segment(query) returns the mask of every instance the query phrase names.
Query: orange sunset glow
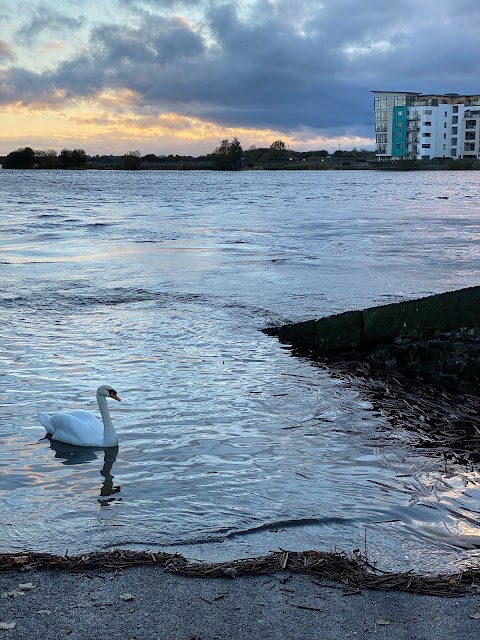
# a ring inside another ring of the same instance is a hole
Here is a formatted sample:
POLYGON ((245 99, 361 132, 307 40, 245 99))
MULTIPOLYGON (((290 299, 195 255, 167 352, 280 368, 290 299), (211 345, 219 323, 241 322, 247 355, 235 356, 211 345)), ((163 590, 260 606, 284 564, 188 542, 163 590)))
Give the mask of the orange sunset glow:
MULTIPOLYGON (((281 139, 291 150, 375 149, 371 91, 392 86, 413 90, 426 85, 429 91, 477 92, 472 56, 463 56, 478 40, 477 30, 467 11, 441 0, 444 11, 432 11, 430 21, 415 20, 416 9, 410 8, 416 31, 404 27, 404 13, 397 5, 379 10, 350 1, 294 3, 289 0, 245 0, 244 4, 226 0, 181 0, 161 3, 150 0, 106 0, 100 4, 92 0, 84 0, 77 5, 53 0, 31 0, 27 3, 4 0, 0 20, 0 154, 22 146, 59 150, 66 147, 82 147, 90 154, 121 154, 135 148, 145 153, 197 155, 211 152, 222 140, 238 136, 244 148, 267 145, 281 139), (461 29, 464 48, 452 47, 452 28, 461 29), (442 41, 442 48, 428 44, 442 41), (463 69, 461 78, 453 69, 463 69)), ((420 15, 436 2, 426 0, 420 15)))

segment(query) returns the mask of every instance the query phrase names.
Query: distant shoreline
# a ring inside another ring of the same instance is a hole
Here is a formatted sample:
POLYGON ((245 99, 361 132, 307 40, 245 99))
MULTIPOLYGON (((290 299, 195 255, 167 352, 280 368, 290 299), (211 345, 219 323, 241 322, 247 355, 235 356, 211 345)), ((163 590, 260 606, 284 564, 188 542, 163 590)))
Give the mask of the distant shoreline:
POLYGON ((329 161, 314 163, 287 163, 281 164, 271 163, 257 164, 253 166, 246 166, 233 169, 220 169, 209 165, 198 163, 187 163, 183 162, 164 164, 157 166, 143 166, 133 169, 129 169, 117 164, 105 165, 94 165, 63 167, 35 166, 31 168, 4 168, 0 161, 0 169, 7 171, 125 171, 133 172, 156 171, 210 171, 219 172, 292 171, 336 171, 340 170, 371 171, 428 171, 461 170, 480 170, 480 163, 471 162, 465 163, 457 160, 444 163, 430 163, 419 161, 406 161, 407 165, 400 161, 390 162, 354 161, 347 162, 329 161))

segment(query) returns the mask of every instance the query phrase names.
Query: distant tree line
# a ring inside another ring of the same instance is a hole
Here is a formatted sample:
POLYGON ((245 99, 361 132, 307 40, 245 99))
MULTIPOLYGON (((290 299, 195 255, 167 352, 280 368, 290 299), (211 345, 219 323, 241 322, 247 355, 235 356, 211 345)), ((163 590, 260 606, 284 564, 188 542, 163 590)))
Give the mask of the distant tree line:
MULTIPOLYGON (((11 152, 4 157, 0 157, 0 162, 5 169, 82 169, 87 168, 137 170, 141 169, 198 168, 225 170, 236 170, 261 164, 280 166, 295 163, 300 163, 311 160, 316 161, 330 157, 327 150, 300 152, 289 150, 283 140, 276 140, 268 147, 251 146, 248 150, 244 150, 238 138, 234 137, 231 141, 225 138, 212 153, 196 157, 175 155, 159 156, 152 154, 143 155, 137 150, 128 152, 122 156, 88 156, 83 149, 63 149, 59 154, 54 150, 34 150, 30 147, 21 148, 11 152)), ((350 157, 375 158, 374 152, 353 149, 352 151, 335 151, 333 157, 350 157)))
MULTIPOLYGON (((234 137, 232 141, 224 139, 212 153, 195 157, 191 156, 149 154, 142 156, 139 150, 129 151, 121 156, 104 155, 88 156, 83 149, 63 149, 59 154, 54 150, 34 150, 30 147, 20 148, 0 158, 0 163, 6 169, 122 169, 131 171, 142 169, 211 169, 232 171, 259 166, 270 168, 329 168, 333 166, 347 168, 377 161, 375 152, 364 149, 338 150, 331 154, 325 149, 300 152, 289 149, 282 140, 276 140, 268 147, 251 146, 244 150, 238 138, 234 137)), ((431 165, 437 168, 456 169, 480 169, 480 161, 475 159, 459 159, 440 158, 429 160, 401 160, 390 163, 382 162, 382 168, 393 168, 399 170, 410 170, 426 168, 431 165)))
POLYGON ((8 169, 31 169, 35 167, 42 168, 83 168, 86 164, 87 160, 87 156, 84 150, 80 149, 71 150, 67 149, 62 150, 58 156, 56 151, 52 150, 45 151, 41 150, 34 151, 31 147, 26 147, 9 153, 2 161, 3 168, 8 169))

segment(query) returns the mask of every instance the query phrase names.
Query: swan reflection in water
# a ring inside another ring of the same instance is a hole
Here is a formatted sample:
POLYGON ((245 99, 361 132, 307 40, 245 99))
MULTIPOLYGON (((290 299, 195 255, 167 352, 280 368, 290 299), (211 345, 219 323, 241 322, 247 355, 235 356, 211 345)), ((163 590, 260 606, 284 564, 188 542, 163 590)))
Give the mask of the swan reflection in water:
POLYGON ((120 492, 121 486, 112 484, 114 477, 111 472, 117 457, 119 447, 115 446, 106 448, 101 448, 78 446, 71 445, 58 441, 50 439, 50 448, 55 451, 55 458, 61 459, 63 465, 70 465, 85 464, 98 458, 97 453, 104 451, 104 463, 100 473, 104 478, 100 491, 100 499, 98 500, 102 506, 106 506, 116 498, 110 497, 120 492))

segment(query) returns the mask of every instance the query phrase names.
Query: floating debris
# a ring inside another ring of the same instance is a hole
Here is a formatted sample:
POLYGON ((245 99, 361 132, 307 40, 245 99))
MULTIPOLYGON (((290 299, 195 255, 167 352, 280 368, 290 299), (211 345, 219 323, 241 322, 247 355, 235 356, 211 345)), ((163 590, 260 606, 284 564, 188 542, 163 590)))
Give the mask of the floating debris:
POLYGON ((361 390, 362 396, 372 403, 373 411, 386 418, 391 429, 390 436, 399 431, 413 436, 409 445, 414 449, 428 451, 429 455, 449 459, 453 462, 468 466, 477 465, 480 461, 480 414, 478 410, 480 399, 479 395, 464 393, 450 393, 439 387, 428 384, 421 380, 403 375, 397 371, 391 372, 386 368, 382 370, 367 363, 354 360, 328 362, 330 372, 348 380, 361 390))

